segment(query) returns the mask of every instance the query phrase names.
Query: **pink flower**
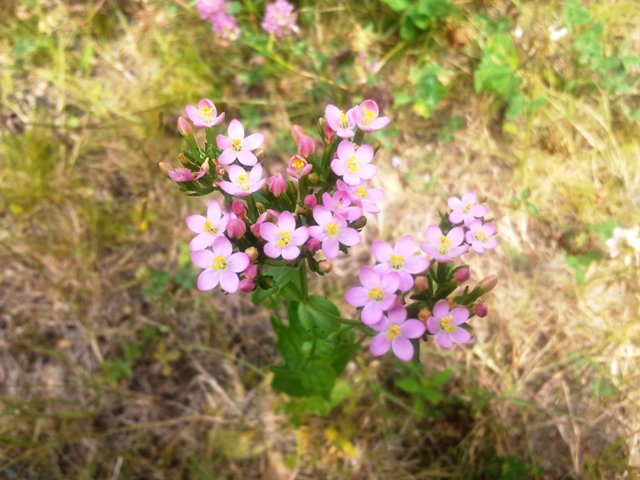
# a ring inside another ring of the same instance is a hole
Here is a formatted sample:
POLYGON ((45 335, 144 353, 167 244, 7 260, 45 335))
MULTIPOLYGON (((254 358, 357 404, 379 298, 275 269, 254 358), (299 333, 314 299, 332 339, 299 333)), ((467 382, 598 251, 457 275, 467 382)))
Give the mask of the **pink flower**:
POLYGON ((205 162, 197 172, 195 172, 185 167, 177 167, 174 169, 171 165, 166 162, 160 162, 159 165, 162 170, 165 171, 171 180, 178 183, 198 180, 204 176, 210 169, 208 162, 205 162))
POLYGON ((284 259, 289 261, 294 260, 300 255, 300 248, 307 240, 309 236, 307 227, 302 227, 296 228, 296 223, 295 218, 291 212, 283 211, 278 218, 277 225, 273 223, 263 223, 260 227, 260 234, 263 239, 267 241, 264 247, 264 253, 271 258, 277 258, 281 256, 284 259))
POLYGON ((238 239, 243 237, 246 231, 246 225, 244 221, 239 218, 234 214, 232 214, 228 222, 227 229, 227 234, 229 238, 233 238, 238 239))
POLYGON ((466 233, 466 241, 475 252, 482 254, 485 249, 492 249, 496 247, 498 242, 494 235, 496 231, 495 225, 491 223, 487 223, 483 224, 481 220, 474 220, 468 227, 469 229, 466 233))
POLYGON ((232 244, 225 236, 219 236, 214 242, 212 246, 212 250, 201 250, 192 252, 191 257, 193 263, 197 266, 204 269, 197 278, 197 288, 202 291, 210 290, 220 284, 221 288, 228 293, 235 293, 239 287, 239 273, 243 271, 249 263, 249 257, 244 253, 240 252, 236 253, 232 253, 232 244))
POLYGON ((184 111, 195 127, 208 128, 219 124, 223 121, 225 114, 224 112, 217 116, 217 110, 214 104, 211 100, 205 98, 198 102, 197 107, 193 105, 187 105, 184 111))
POLYGON ((227 0, 197 0, 196 5, 197 10, 203 20, 207 20, 216 14, 221 11, 225 11, 228 9, 227 0))
POLYGON ((201 250, 211 246, 215 239, 225 232, 229 219, 228 215, 224 215, 220 206, 216 200, 212 199, 209 203, 207 209, 207 216, 197 215, 192 215, 186 218, 186 224, 191 231, 198 234, 192 240, 189 245, 191 251, 201 250))
POLYGON ((421 249, 429 256, 442 263, 447 262, 467 251, 467 245, 461 245, 464 239, 464 229, 461 227, 456 227, 450 230, 446 237, 437 225, 430 225, 425 232, 426 240, 420 244, 421 249))
POLYGON ((337 180, 337 189, 340 191, 345 191, 350 194, 351 197, 354 204, 362 206, 363 210, 369 213, 376 214, 382 210, 378 207, 377 203, 383 199, 384 193, 382 190, 373 188, 367 188, 367 182, 364 180, 355 186, 347 184, 341 180, 337 180))
POLYGON ((355 123, 356 106, 346 112, 346 113, 334 105, 330 104, 325 108, 325 117, 326 125, 340 137, 343 138, 352 138, 355 134, 356 121, 355 123))
POLYGON ((257 158, 252 151, 260 147, 264 141, 264 135, 259 133, 250 135, 245 138, 244 128, 239 120, 234 119, 230 123, 228 129, 228 136, 218 135, 216 139, 218 147, 224 150, 218 159, 220 164, 226 165, 230 164, 237 159, 244 165, 251 166, 257 164, 257 158))
POLYGON ((308 194, 304 199, 304 205, 312 209, 316 206, 318 205, 318 200, 316 195, 314 194, 308 194))
POLYGON ((298 154, 303 157, 309 157, 315 150, 315 141, 310 137, 306 135, 303 128, 297 125, 294 125, 291 130, 292 137, 293 137, 297 144, 298 154))
POLYGON ((306 246, 308 251, 313 254, 314 253, 321 248, 322 245, 320 241, 315 238, 311 237, 307 240, 306 246))
POLYGON ((291 157, 288 164, 287 173, 292 177, 298 179, 310 173, 313 167, 313 165, 307 162, 305 159, 298 155, 294 155, 296 156, 291 157))
POLYGON ((479 304, 474 305, 473 309, 474 309, 475 316, 476 315, 481 318, 486 317, 488 313, 488 309, 487 305, 483 303, 479 303, 479 304))
POLYGON ((257 265, 254 263, 249 263, 249 264, 242 273, 245 278, 252 279, 252 280, 256 278, 258 272, 257 265))
POLYGON ((399 289, 404 292, 410 290, 414 283, 413 276, 423 272, 429 267, 429 261, 425 258, 414 255, 416 246, 414 240, 411 236, 405 236, 398 240, 393 248, 388 243, 378 240, 372 244, 372 251, 375 258, 380 264, 376 266, 376 270, 381 272, 388 271, 394 271, 398 273, 400 281, 399 285, 399 289))
POLYGON ((362 211, 360 207, 356 206, 351 206, 351 198, 347 192, 341 191, 337 191, 332 197, 327 191, 322 195, 323 205, 325 207, 331 212, 342 217, 346 220, 351 222, 359 219, 362 215, 362 211))
POLYGON ((231 181, 224 181, 220 182, 220 188, 229 194, 241 197, 247 196, 263 187, 265 181, 262 177, 263 170, 261 164, 257 164, 252 167, 250 172, 248 173, 241 167, 237 165, 231 165, 229 169, 229 177, 231 181))
POLYGON ((299 28, 296 23, 298 14, 294 13, 294 6, 285 0, 277 0, 266 6, 264 19, 261 25, 262 29, 268 33, 270 33, 277 37, 299 32, 299 28))
POLYGON ((235 17, 224 11, 219 11, 209 18, 213 30, 222 40, 232 41, 236 40, 241 35, 235 17))
POLYGON ((275 197, 279 197, 286 191, 287 187, 287 183, 281 174, 276 175, 272 176, 267 180, 267 185, 270 192, 274 194, 275 197))
POLYGON ((374 337, 370 346, 370 352, 375 356, 379 356, 385 354, 391 348, 396 357, 404 361, 408 361, 412 359, 414 354, 414 348, 409 339, 420 338, 424 333, 426 329, 424 323, 415 319, 406 320, 407 312, 405 308, 401 306, 397 306, 388 312, 386 316, 383 316, 381 321, 372 327, 380 332, 374 337))
POLYGON ((239 290, 245 293, 249 293, 252 292, 255 287, 254 281, 253 280, 248 278, 245 278, 239 281, 239 290))
POLYGON ((460 284, 466 281, 470 278, 470 269, 466 267, 463 267, 455 272, 454 277, 455 282, 460 284))
POLYGON ((449 308, 449 304, 447 300, 439 300, 433 308, 433 315, 428 318, 427 323, 427 328, 430 333, 435 335, 435 338, 442 348, 448 349, 452 348, 454 342, 464 344, 469 342, 471 338, 470 332, 460 327, 469 317, 469 310, 464 307, 456 307, 451 310, 449 308))
POLYGON ((359 233, 354 229, 348 227, 345 219, 337 215, 334 216, 329 210, 322 206, 316 206, 313 210, 313 217, 318 225, 309 227, 309 232, 311 236, 322 242, 322 249, 326 257, 331 260, 337 256, 341 244, 345 246, 353 246, 361 242, 359 233))
POLYGON ((337 175, 343 177, 343 181, 348 184, 353 186, 358 185, 364 180, 368 180, 374 177, 377 172, 377 168, 371 164, 374 154, 374 148, 370 145, 363 145, 357 148, 354 144, 349 141, 344 140, 338 145, 337 152, 337 157, 331 163, 331 169, 337 175))
POLYGON ((350 288, 345 295, 345 300, 351 305, 358 308, 363 307, 361 318, 364 323, 369 326, 373 326, 382 319, 383 312, 392 308, 396 303, 397 298, 396 293, 398 289, 400 280, 399 275, 395 272, 376 272, 374 268, 370 267, 361 267, 359 274, 359 278, 362 286, 350 288))
POLYGON ((257 239, 261 239, 260 232, 260 227, 264 222, 269 221, 277 221, 279 216, 279 212, 269 209, 258 216, 256 221, 250 226, 250 230, 257 239))
POLYGON ((247 210, 245 204, 241 201, 233 199, 231 203, 231 209, 233 213, 239 217, 241 217, 245 215, 247 210))
POLYGON ((357 125, 362 131, 369 132, 384 128, 388 125, 390 121, 388 117, 379 117, 379 109, 377 103, 370 99, 368 99, 361 103, 356 110, 357 112, 355 116, 357 125))
POLYGON ((487 213, 487 209, 482 205, 476 203, 476 196, 472 193, 468 192, 463 195, 461 199, 454 197, 450 197, 448 200, 448 205, 451 210, 449 214, 449 221, 455 225, 463 222, 467 227, 477 218, 482 218, 487 213))

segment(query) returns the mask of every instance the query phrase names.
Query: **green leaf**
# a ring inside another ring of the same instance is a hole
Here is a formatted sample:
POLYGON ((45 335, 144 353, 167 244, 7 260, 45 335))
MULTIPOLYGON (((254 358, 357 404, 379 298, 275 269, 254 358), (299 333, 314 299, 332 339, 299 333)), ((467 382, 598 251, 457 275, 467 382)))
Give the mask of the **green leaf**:
POLYGON ((568 27, 574 27, 583 25, 587 23, 591 20, 591 15, 588 10, 581 5, 579 0, 565 0, 564 7, 564 15, 566 23, 568 27))
POLYGON ((419 31, 412 19, 410 15, 406 14, 401 18, 400 32, 400 36, 403 40, 410 41, 414 39, 418 35, 419 31))
POLYGON ((273 328, 276 335, 276 344, 286 364, 291 367, 295 368, 303 364, 305 360, 305 355, 302 349, 303 339, 295 332, 293 328, 282 325, 272 321, 273 328))
POLYGON ((298 317, 301 325, 305 331, 314 336, 320 338, 325 338, 340 327, 339 312, 336 306, 328 300, 319 296, 311 296, 306 303, 300 303, 298 307, 298 317))
POLYGON ((395 385, 400 389, 406 392, 416 394, 421 390, 422 386, 418 381, 416 377, 410 376, 411 377, 406 377, 395 380, 395 385))
POLYGON ((330 399, 332 390, 337 378, 337 376, 330 364, 322 360, 313 360, 308 363, 301 369, 292 369, 285 366, 275 366, 271 368, 274 374, 272 382, 272 387, 276 390, 294 396, 309 396, 318 395, 328 400, 330 399))
POLYGON ((602 50, 601 41, 600 41, 604 26, 603 22, 600 21, 577 37, 574 41, 574 47, 579 54, 579 62, 582 64, 587 64, 596 67, 602 58, 602 50))
POLYGON ((507 100, 515 96, 518 92, 520 83, 520 79, 517 75, 518 59, 516 49, 511 36, 507 34, 497 33, 488 38, 486 46, 483 51, 480 66, 474 71, 474 87, 477 92, 487 91, 503 99, 507 100))
POLYGON ((274 288, 265 289, 258 287, 252 292, 252 302, 257 305, 261 304, 274 293, 275 293, 276 289, 274 288))
POLYGON ((333 368, 337 375, 340 375, 347 365, 353 358, 360 349, 360 345, 356 344, 342 344, 336 346, 334 352, 329 356, 329 360, 333 368))
POLYGON ((396 12, 402 12, 409 8, 410 7, 412 2, 409 0, 384 0, 384 1, 390 8, 396 12))

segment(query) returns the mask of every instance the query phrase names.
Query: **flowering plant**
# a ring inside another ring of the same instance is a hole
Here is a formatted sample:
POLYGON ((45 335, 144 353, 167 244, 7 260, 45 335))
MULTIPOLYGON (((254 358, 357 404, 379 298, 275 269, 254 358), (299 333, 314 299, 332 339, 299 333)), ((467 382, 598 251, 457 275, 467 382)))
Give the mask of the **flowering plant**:
POLYGON ((381 115, 374 100, 367 100, 346 111, 329 104, 319 122, 319 140, 295 125, 291 131, 297 147, 286 167, 287 180, 280 172, 265 179, 262 162, 264 135, 246 132, 241 122, 233 118, 224 132, 217 130, 225 118, 210 100, 205 99, 184 109, 188 119, 180 116, 178 128, 185 138, 185 147, 179 157, 182 167, 161 166, 186 195, 198 196, 213 194, 205 215, 195 214, 186 218, 187 227, 195 234, 189 245, 193 264, 201 269, 196 286, 204 292, 218 287, 229 295, 238 292, 251 293, 253 302, 272 310, 271 320, 283 362, 273 367, 273 388, 293 396, 329 396, 338 377, 369 336, 371 353, 377 357, 391 350, 401 361, 418 360, 420 342, 433 335, 437 344, 446 349, 471 341, 468 322, 473 316, 486 317, 487 307, 479 299, 496 285, 496 276, 487 277, 472 288, 464 285, 471 277, 468 265, 454 265, 454 261, 470 251, 481 253, 496 246, 495 226, 485 220, 488 211, 471 193, 449 199, 450 212, 442 215, 439 223, 427 227, 421 242, 405 235, 392 245, 378 239, 371 247, 377 265, 361 267, 359 274, 360 285, 348 289, 344 300, 359 312, 360 320, 345 318, 338 307, 326 297, 310 292, 308 275, 327 275, 332 269, 332 260, 362 242, 361 233, 366 224, 366 214, 379 214, 383 192, 368 184, 378 171, 373 161, 378 147, 365 141, 365 136, 387 126, 389 119, 381 115), (203 147, 196 139, 194 129, 205 129, 203 147))

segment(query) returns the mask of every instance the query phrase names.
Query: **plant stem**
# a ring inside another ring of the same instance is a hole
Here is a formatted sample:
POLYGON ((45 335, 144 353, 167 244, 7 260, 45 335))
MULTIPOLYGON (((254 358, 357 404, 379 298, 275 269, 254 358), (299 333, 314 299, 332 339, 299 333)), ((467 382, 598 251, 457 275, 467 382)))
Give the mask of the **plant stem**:
POLYGON ((300 282, 303 298, 306 301, 308 298, 308 287, 306 267, 306 263, 304 259, 301 262, 301 263, 299 271, 300 275, 300 282))

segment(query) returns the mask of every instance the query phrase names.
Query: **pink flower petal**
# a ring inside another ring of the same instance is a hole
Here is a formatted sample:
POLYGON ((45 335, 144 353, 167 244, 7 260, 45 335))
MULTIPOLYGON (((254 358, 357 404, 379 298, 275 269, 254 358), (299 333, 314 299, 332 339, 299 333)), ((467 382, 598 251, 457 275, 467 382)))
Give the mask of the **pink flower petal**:
POLYGON ((417 256, 412 256, 406 259, 404 267, 405 271, 411 274, 418 274, 424 272, 428 267, 430 262, 425 258, 417 256))
POLYGON ((201 215, 191 215, 185 219, 187 225, 190 230, 195 233, 200 233, 203 231, 205 223, 207 219, 201 215))
POLYGON ((345 161, 342 160, 338 158, 332 160, 331 164, 331 168, 334 173, 339 176, 343 176, 346 172, 346 166, 345 161))
POLYGON ((232 251, 232 245, 230 241, 226 237, 222 236, 218 236, 213 243, 212 248, 214 254, 219 255, 225 258, 227 258, 231 255, 232 251))
POLYGON ((439 227, 435 225, 430 225, 427 229, 425 234, 427 242, 433 245, 437 245, 440 241, 440 237, 442 236, 442 233, 439 227))
POLYGON ((475 217, 482 217, 486 215, 487 211, 486 207, 482 205, 478 204, 473 206, 471 210, 471 214, 475 217))
POLYGON ((237 154, 237 157, 240 163, 247 166, 252 166, 256 164, 258 160, 257 159, 257 158, 251 151, 247 150, 243 150, 237 154))
POLYGON ((318 225, 323 226, 327 224, 332 222, 333 217, 330 211, 324 207, 320 206, 316 206, 313 210, 313 216, 315 220, 318 225))
POLYGON ((406 235, 398 240, 394 246, 394 250, 395 254, 402 256, 406 259, 410 257, 414 254, 415 250, 415 243, 414 239, 410 235, 406 235))
POLYGON ((344 161, 348 161, 349 157, 356 153, 353 143, 344 139, 340 143, 337 148, 337 157, 344 161))
POLYGON ((447 349, 451 349, 453 345, 449 334, 445 332, 440 332, 435 335, 436 342, 437 341, 441 347, 447 349))
POLYGON ((392 348, 395 355, 401 360, 405 361, 409 361, 412 359, 414 352, 413 346, 410 341, 406 338, 402 336, 398 336, 391 341, 392 348))
POLYGON ((225 150, 231 147, 231 140, 232 139, 227 136, 220 134, 216 136, 216 141, 218 148, 225 150))
POLYGON ((458 343, 464 344, 468 343, 471 339, 471 335, 467 330, 462 328, 459 328, 455 331, 450 333, 450 339, 458 343))
POLYGON ((190 241, 189 246, 190 251, 194 251, 203 250, 211 246, 215 239, 217 235, 213 235, 207 232, 202 232, 195 237, 190 241))
POLYGON ((380 277, 373 268, 366 266, 361 268, 359 274, 359 278, 361 283, 365 288, 370 289, 380 286, 380 277))
POLYGON ((397 291, 399 285, 400 279, 398 273, 394 271, 389 271, 382 276, 380 284, 382 291, 386 294, 391 294, 397 291))
POLYGON ((449 315, 449 305, 447 300, 440 300, 434 305, 433 310, 433 315, 437 318, 439 319, 445 317, 449 315))
POLYGON ((391 246, 386 242, 379 240, 373 242, 371 249, 375 259, 379 262, 386 262, 389 258, 392 253, 393 255, 393 250, 391 246))
POLYGON ((357 159, 363 164, 368 164, 373 159, 374 153, 374 148, 370 145, 366 144, 360 146, 357 150, 355 154, 357 159))
POLYGON ((244 139, 243 143, 243 147, 248 150, 254 150, 258 148, 263 144, 264 140, 264 135, 260 133, 256 133, 248 136, 244 139))
POLYGON ((228 293, 233 294, 238 290, 239 286, 239 278, 237 274, 229 271, 225 271, 221 274, 220 281, 220 285, 222 289, 228 293))
POLYGON ((213 262, 215 255, 209 250, 198 250, 200 251, 195 251, 191 253, 191 260, 193 264, 201 268, 210 268, 213 262))
POLYGON ((432 334, 434 334, 438 333, 440 329, 439 326, 439 320, 432 316, 430 316, 427 321, 427 327, 428 331, 432 334))
POLYGON ((220 271, 209 269, 207 269, 202 271, 198 277, 197 282, 197 288, 202 291, 206 291, 211 290, 217 286, 220 280, 220 271))
POLYGON ((224 165, 228 165, 233 163, 236 159, 238 155, 237 154, 233 149, 229 148, 226 148, 218 158, 218 160, 219 164, 224 165))
POLYGON ((370 346, 370 350, 371 354, 375 356, 379 356, 384 354, 388 352, 388 351, 391 346, 391 341, 387 337, 386 331, 375 336, 372 341, 370 346))
POLYGON ((304 244, 309 238, 309 233, 307 227, 301 227, 293 231, 291 238, 292 244, 299 246, 304 244))
POLYGON ((401 326, 401 332, 404 337, 411 339, 418 338, 422 336, 425 332, 426 328, 425 324, 421 321, 415 319, 411 319, 404 322, 401 326))
POLYGON ((401 305, 397 305, 388 311, 386 315, 389 321, 390 325, 393 324, 400 325, 404 323, 407 317, 407 311, 405 307, 401 305))
POLYGON ((282 249, 278 247, 276 243, 274 242, 268 242, 264 247, 263 249, 265 254, 266 255, 271 258, 277 258, 281 256, 282 249))
POLYGON ((282 258, 289 261, 296 259, 300 254, 300 250, 297 246, 293 245, 288 245, 282 249, 282 258))
POLYGON ((360 287, 351 287, 345 294, 345 300, 351 305, 355 307, 360 307, 365 305, 369 301, 368 296, 368 292, 366 288, 360 287))
POLYGON ((228 258, 227 269, 232 272, 237 272, 235 273, 243 272, 248 266, 250 262, 249 258, 244 252, 238 252, 233 254, 228 258))
POLYGON ((280 230, 285 230, 291 232, 296 228, 296 223, 294 217, 291 212, 287 211, 283 211, 280 215, 278 219, 278 226, 280 230))
POLYGON ((464 240, 464 229, 461 227, 454 227, 454 228, 450 230, 448 234, 446 235, 447 239, 451 242, 453 247, 460 245, 464 240))
POLYGON ((359 233, 355 229, 349 228, 341 228, 339 231, 337 236, 340 243, 347 246, 353 246, 359 244, 361 240, 359 233))
POLYGON ((218 223, 221 217, 222 213, 221 208, 218 202, 214 198, 208 203, 207 210, 207 219, 216 224, 218 223))
POLYGON ((230 123, 228 129, 228 134, 231 139, 244 139, 244 129, 240 121, 233 119, 230 123))
POLYGON ((334 259, 338 255, 339 251, 339 243, 337 239, 333 238, 325 238, 322 242, 322 249, 325 255, 329 260, 334 259))
POLYGON ((364 307, 361 314, 361 318, 363 322, 367 325, 375 324, 377 322, 382 318, 383 312, 382 308, 377 303, 369 302, 364 307))

